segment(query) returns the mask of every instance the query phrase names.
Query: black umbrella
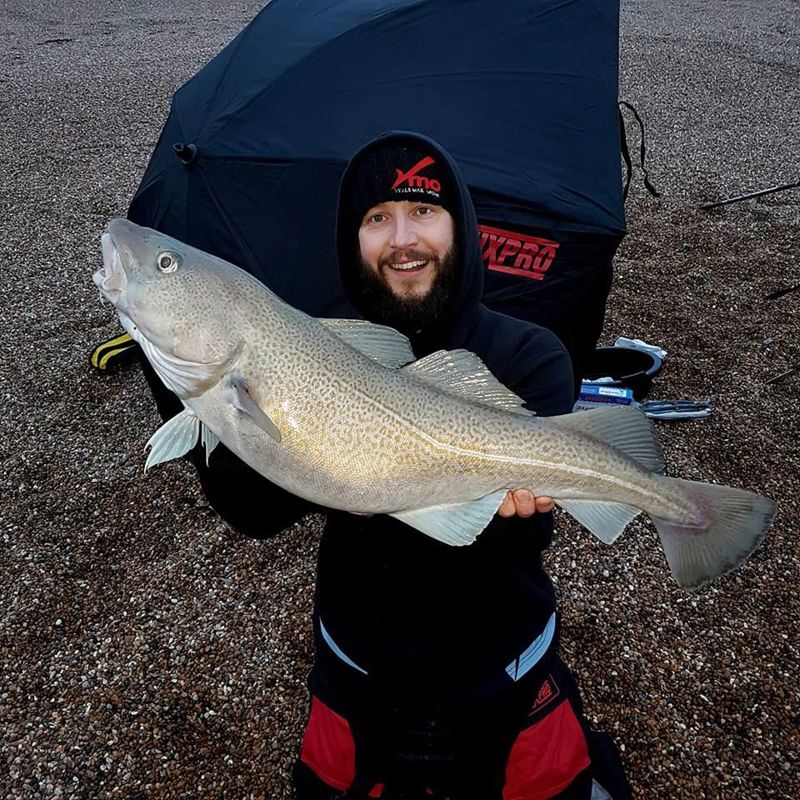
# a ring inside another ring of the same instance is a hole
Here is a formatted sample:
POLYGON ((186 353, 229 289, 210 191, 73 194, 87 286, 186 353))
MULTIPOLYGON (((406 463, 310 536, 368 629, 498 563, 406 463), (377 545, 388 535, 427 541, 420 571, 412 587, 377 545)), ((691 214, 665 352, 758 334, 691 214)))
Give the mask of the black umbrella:
POLYGON ((318 316, 352 315, 339 286, 334 256, 334 216, 338 182, 346 162, 359 146, 386 129, 417 130, 437 140, 455 156, 471 189, 478 213, 487 268, 486 301, 498 309, 551 326, 569 346, 591 316, 597 337, 610 278, 610 261, 624 231, 617 117, 618 4, 614 2, 547 0, 341 0, 334 2, 274 0, 219 55, 175 93, 168 120, 129 212, 131 219, 226 258, 257 276, 291 304, 318 316))

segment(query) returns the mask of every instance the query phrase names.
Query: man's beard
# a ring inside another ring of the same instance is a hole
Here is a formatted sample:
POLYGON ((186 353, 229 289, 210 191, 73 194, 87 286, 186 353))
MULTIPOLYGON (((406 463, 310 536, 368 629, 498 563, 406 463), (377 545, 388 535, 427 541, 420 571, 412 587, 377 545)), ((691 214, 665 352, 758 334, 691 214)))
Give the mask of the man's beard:
POLYGON ((436 266, 436 273, 429 291, 421 296, 398 296, 392 292, 383 274, 383 266, 377 271, 361 259, 359 273, 360 311, 371 321, 395 328, 406 334, 414 333, 427 328, 439 321, 452 309, 456 283, 457 256, 455 243, 441 258, 435 254, 418 251, 408 251, 403 254, 404 258, 426 259, 436 266))

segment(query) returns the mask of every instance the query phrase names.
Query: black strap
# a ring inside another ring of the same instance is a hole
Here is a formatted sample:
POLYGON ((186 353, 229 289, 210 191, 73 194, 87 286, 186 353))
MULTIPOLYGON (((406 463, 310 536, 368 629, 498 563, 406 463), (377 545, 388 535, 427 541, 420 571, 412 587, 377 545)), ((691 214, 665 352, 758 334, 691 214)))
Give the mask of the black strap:
POLYGON ((621 109, 618 108, 618 112, 620 131, 620 141, 621 153, 626 166, 626 176, 623 191, 623 204, 626 202, 632 176, 632 165, 627 140, 625 124, 621 109))
MULTIPOLYGON (((651 184, 645 164, 646 148, 646 137, 644 123, 634 106, 626 101, 619 101, 618 106, 624 106, 632 112, 640 128, 640 167, 643 173, 645 187, 653 197, 661 197, 660 193, 651 184)), ((623 194, 623 203, 627 198, 632 172, 632 163, 628 146, 624 118, 620 107, 619 111, 620 129, 620 143, 622 155, 626 165, 627 173, 623 194)))

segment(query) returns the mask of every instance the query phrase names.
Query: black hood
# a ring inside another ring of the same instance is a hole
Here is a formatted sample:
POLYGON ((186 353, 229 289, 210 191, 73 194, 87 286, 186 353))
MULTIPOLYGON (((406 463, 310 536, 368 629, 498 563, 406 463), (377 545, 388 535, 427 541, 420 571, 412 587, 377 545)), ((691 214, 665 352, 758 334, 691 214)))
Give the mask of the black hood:
POLYGON ((396 131, 385 133, 368 143, 353 156, 344 173, 340 184, 336 228, 337 256, 342 284, 348 300, 362 316, 375 322, 382 322, 373 318, 360 290, 360 263, 358 232, 363 212, 350 199, 361 190, 354 177, 362 160, 376 149, 388 145, 408 145, 416 151, 422 150, 434 158, 443 180, 450 188, 447 205, 454 222, 454 241, 458 262, 456 266, 454 295, 446 313, 422 331, 401 331, 411 339, 416 355, 421 356, 435 349, 457 347, 478 319, 483 288, 483 263, 481 258, 476 214, 471 197, 455 163, 446 151, 430 138, 411 132, 396 131))

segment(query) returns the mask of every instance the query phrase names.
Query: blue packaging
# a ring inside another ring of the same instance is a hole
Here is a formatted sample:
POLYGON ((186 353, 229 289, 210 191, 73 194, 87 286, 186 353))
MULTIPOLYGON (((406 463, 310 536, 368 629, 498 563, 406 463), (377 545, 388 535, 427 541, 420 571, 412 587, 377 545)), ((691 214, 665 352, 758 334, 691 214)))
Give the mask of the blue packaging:
POLYGON ((634 404, 633 390, 628 388, 587 381, 583 381, 578 399, 573 410, 580 410, 609 405, 630 405, 634 404))

